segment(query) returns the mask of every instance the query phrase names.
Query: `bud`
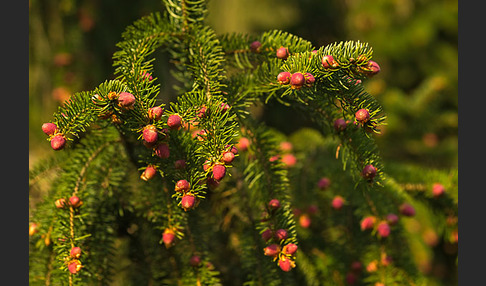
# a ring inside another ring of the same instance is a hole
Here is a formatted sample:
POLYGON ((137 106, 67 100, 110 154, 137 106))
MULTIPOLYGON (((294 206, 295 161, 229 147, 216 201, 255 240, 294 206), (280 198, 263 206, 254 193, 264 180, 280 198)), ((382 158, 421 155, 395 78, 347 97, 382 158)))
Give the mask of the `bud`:
POLYGON ((390 225, 396 225, 398 222, 399 218, 396 214, 392 213, 390 213, 386 216, 386 220, 389 224, 390 225))
POLYGON ((343 131, 345 130, 347 126, 346 121, 342 118, 335 120, 334 123, 334 129, 338 132, 343 131))
POLYGON ((281 205, 280 204, 279 200, 275 199, 271 199, 268 205, 268 206, 271 210, 275 210, 279 208, 280 208, 281 205))
POLYGON ((250 44, 250 50, 255 53, 259 53, 260 51, 261 46, 261 42, 257 41, 255 41, 250 44))
POLYGON ((39 230, 38 229, 38 224, 36 223, 31 223, 29 227, 29 236, 33 236, 36 232, 37 234, 39 230))
POLYGON ((69 201, 71 205, 73 208, 77 208, 81 206, 83 203, 80 199, 80 198, 76 196, 73 196, 69 198, 69 201))
POLYGON ((263 240, 266 242, 267 241, 273 237, 273 233, 271 229, 266 229, 261 235, 263 240))
POLYGON ((82 266, 80 262, 77 260, 75 260, 70 263, 69 262, 68 269, 71 272, 69 273, 75 274, 79 272, 82 266))
POLYGON ((72 258, 79 258, 81 255, 81 248, 79 247, 73 247, 71 250, 70 254, 72 258))
POLYGON ((195 255, 190 258, 190 265, 194 267, 196 267, 200 265, 201 261, 201 260, 200 256, 195 255))
POLYGON ((323 66, 325 69, 332 68, 337 68, 339 66, 338 62, 334 59, 332 55, 324 55, 321 62, 323 66))
POLYGON ((434 183, 432 190, 433 196, 437 198, 438 197, 442 196, 445 192, 445 189, 443 185, 438 183, 434 183))
POLYGON ((55 202, 55 204, 56 208, 60 209, 64 208, 67 204, 66 200, 63 198, 59 198, 61 199, 57 199, 55 202))
POLYGON ((170 154, 169 147, 166 143, 162 143, 158 145, 157 146, 155 149, 155 155, 163 159, 169 158, 170 154))
POLYGON ((305 85, 309 87, 312 86, 315 82, 315 78, 312 74, 308 73, 305 73, 305 85))
POLYGON ((177 114, 172 114, 174 115, 170 115, 168 118, 167 124, 169 128, 175 130, 173 129, 178 129, 181 127, 182 123, 182 118, 177 114))
POLYGON ((318 182, 318 184, 317 184, 319 189, 323 190, 327 189, 330 185, 331 182, 329 178, 325 177, 321 178, 318 182))
POLYGON ((158 137, 158 133, 156 127, 153 125, 147 125, 143 130, 142 136, 145 141, 149 143, 154 143, 157 141, 158 137))
POLYGON ((153 178, 156 174, 156 167, 152 165, 148 165, 142 174, 141 174, 140 178, 145 181, 147 181, 153 178))
POLYGON ((405 216, 411 217, 415 215, 415 210, 412 205, 411 205, 407 203, 403 203, 399 208, 400 213, 405 216))
POLYGON ((156 120, 156 121, 160 120, 162 116, 164 111, 161 107, 157 106, 155 107, 153 107, 148 110, 148 118, 151 119, 156 120))
POLYGON ((163 233, 162 235, 162 239, 164 244, 166 247, 167 248, 171 247, 173 244, 174 243, 175 235, 174 231, 168 228, 166 228, 163 233))
POLYGON ((277 76, 277 80, 280 84, 285 85, 283 84, 288 84, 290 83, 291 75, 289 72, 280 72, 277 76))
POLYGON ((66 140, 64 136, 60 134, 59 134, 52 137, 50 143, 52 148, 57 151, 63 149, 66 143, 66 140))
POLYGON ((190 194, 184 194, 181 200, 181 205, 185 212, 186 211, 191 209, 194 207, 196 199, 194 195, 190 194))
POLYGON ((289 54, 288 49, 282 46, 278 49, 277 48, 276 54, 277 58, 284 60, 287 59, 289 54))
POLYGON ((311 222, 311 218, 306 214, 302 214, 299 218, 299 223, 301 227, 306 228, 310 227, 311 222))
POLYGON ((286 257, 284 256, 282 256, 279 260, 278 265, 279 263, 279 266, 283 271, 288 272, 294 267, 295 267, 295 263, 286 257))
POLYGON ((175 185, 175 191, 178 192, 184 193, 190 190, 190 183, 186 180, 182 179, 184 180, 179 180, 175 185))
POLYGON ((356 121, 362 124, 364 124, 370 120, 370 115, 368 110, 366 109, 359 109, 355 114, 356 121))
POLYGON ((297 161, 296 157, 292 154, 284 154, 281 159, 282 163, 287 167, 292 167, 296 165, 297 161))
POLYGON ((377 229, 378 235, 383 238, 386 237, 388 237, 390 233, 390 228, 387 222, 385 221, 378 223, 377 229))
POLYGON ((299 247, 295 244, 291 243, 288 244, 283 247, 283 253, 291 255, 294 255, 296 252, 298 248, 299 247))
POLYGON ((286 230, 284 229, 278 229, 275 233, 275 237, 277 240, 278 241, 286 239, 288 235, 286 230))
POLYGON ((218 181, 222 180, 224 177, 226 173, 226 167, 222 165, 216 164, 213 168, 212 174, 213 172, 213 178, 218 181))
POLYGON ((360 69, 366 76, 371 77, 375 75, 380 72, 381 68, 380 67, 375 61, 370 60, 367 65, 366 67, 361 67, 360 69))
POLYGON ((373 165, 369 164, 364 167, 361 174, 364 178, 371 180, 372 179, 376 176, 377 170, 373 165))
POLYGON ((238 142, 236 147, 237 147, 238 150, 245 151, 247 150, 250 144, 250 143, 249 139, 245 137, 241 137, 238 142))
POLYGON ((199 117, 197 118, 202 118, 206 116, 207 112, 207 107, 203 105, 199 110, 197 116, 199 117))
POLYGON ((42 126, 42 131, 47 135, 53 135, 57 130, 57 125, 53 123, 44 123, 42 126))
POLYGON ((345 201, 343 197, 339 196, 335 196, 332 201, 332 207, 337 210, 341 209, 343 206, 345 201))
POLYGON ((235 154, 234 153, 230 151, 227 151, 222 154, 222 161, 226 164, 231 164, 235 157, 235 154))
POLYGON ((177 169, 184 169, 186 166, 186 161, 182 159, 178 160, 177 159, 174 163, 174 167, 177 169))
POLYGON ((121 92, 118 97, 118 103, 121 107, 126 108, 132 108, 135 102, 135 98, 133 94, 126 92, 121 92))
POLYGON ((362 231, 371 229, 373 228, 376 221, 376 218, 373 216, 366 216, 361 222, 360 226, 362 231))
POLYGON ((272 244, 264 248, 264 255, 274 257, 278 255, 280 251, 280 246, 276 244, 272 244))
POLYGON ((298 72, 293 74, 292 75, 290 81, 292 88, 296 89, 300 89, 306 82, 306 80, 303 74, 298 72))

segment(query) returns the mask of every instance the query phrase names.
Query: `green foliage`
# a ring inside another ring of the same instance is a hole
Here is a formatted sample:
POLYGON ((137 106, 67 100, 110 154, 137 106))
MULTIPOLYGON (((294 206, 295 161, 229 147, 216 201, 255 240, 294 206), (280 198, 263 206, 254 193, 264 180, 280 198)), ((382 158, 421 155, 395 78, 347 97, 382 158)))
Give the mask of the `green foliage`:
MULTIPOLYGON (((371 77, 370 68, 373 51, 369 44, 358 41, 341 41, 316 48, 310 41, 280 30, 264 31, 260 36, 237 33, 219 35, 205 23, 206 1, 167 1, 163 11, 144 16, 126 28, 113 56, 115 79, 107 79, 91 90, 75 93, 52 116, 58 130, 47 137, 62 136, 70 142, 64 148, 31 168, 28 181, 31 191, 41 189, 42 178, 47 176, 47 192, 31 206, 31 221, 38 225, 30 231, 30 279, 32 284, 101 285, 342 285, 354 277, 358 284, 429 285, 436 282, 421 269, 428 266, 417 261, 416 248, 428 250, 439 243, 457 246, 457 170, 432 170, 409 164, 383 162, 376 140, 388 118, 379 100, 366 91, 371 77), (288 122, 304 116, 315 124, 312 128, 302 128, 289 135, 269 126, 252 113, 255 107, 278 105, 289 107, 288 122), (170 58, 175 97, 166 104, 169 94, 162 93, 155 63, 161 52, 170 58), (279 82, 276 76, 282 72, 306 75, 303 84, 279 82), (362 229, 361 220, 371 215, 377 220, 371 230, 362 229), (364 108, 371 114, 369 120, 358 122, 355 113, 364 108), (407 215, 401 212, 403 202, 415 206, 416 215, 407 215), (337 64, 327 68, 322 61, 327 54, 334 57, 337 64), (383 235, 376 225, 387 221, 391 234, 383 235), (431 190, 440 183, 447 191, 438 197, 431 190), (286 59, 277 58, 276 50, 285 47, 289 54, 286 59), (376 167, 376 174, 367 177, 362 171, 369 165, 376 167), (400 215, 397 225, 386 220, 389 213, 400 215), (125 104, 119 98, 127 93, 133 97, 133 103, 125 104), (73 246, 82 247, 81 257, 71 256, 73 246), (337 195, 345 201, 339 208, 332 204, 337 195), (335 125, 336 119, 343 119, 346 127, 338 130, 335 125), (156 140, 146 138, 146 130, 157 132, 156 140), (152 114, 153 107, 160 107, 164 112, 159 117, 152 114), (330 180, 330 186, 318 186, 323 176, 330 180), (291 243, 299 247, 296 253, 286 252, 291 243), (361 263, 361 271, 350 268, 354 261, 361 263), (174 115, 182 120, 179 126, 172 126, 174 115), (178 186, 181 179, 189 183, 187 190, 178 186), (274 235, 277 230, 287 231, 282 239, 274 235), (275 255, 268 253, 269 245, 278 247, 275 255), (82 200, 80 206, 70 200, 76 196, 82 200), (148 175, 149 166, 155 168, 155 176, 148 175), (271 200, 278 200, 278 205, 269 205, 271 200), (421 245, 417 238, 420 234, 424 237, 421 245), (269 230, 273 235, 264 239, 269 230), (73 262, 82 267, 72 268, 73 262)), ((413 106, 420 108, 420 101, 413 106)))

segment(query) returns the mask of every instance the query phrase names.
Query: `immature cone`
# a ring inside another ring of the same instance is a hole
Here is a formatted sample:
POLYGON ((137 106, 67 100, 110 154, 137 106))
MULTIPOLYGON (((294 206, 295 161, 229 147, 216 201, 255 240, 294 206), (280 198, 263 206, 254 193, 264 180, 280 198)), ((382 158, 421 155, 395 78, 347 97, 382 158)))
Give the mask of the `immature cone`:
POLYGON ((60 150, 64 148, 66 143, 66 140, 64 136, 60 134, 59 134, 52 137, 50 143, 52 148, 57 151, 58 150, 60 150))
POLYGON ((300 89, 306 82, 306 80, 303 74, 298 72, 293 74, 292 75, 290 81, 292 88, 296 89, 300 89))
POLYGON ((81 255, 81 248, 79 247, 72 247, 70 254, 71 257, 74 258, 79 258, 81 255))
POLYGON ((375 222, 376 222, 376 218, 373 216, 366 216, 361 222, 360 226, 362 231, 366 230, 373 229, 375 222))
POLYGON ((199 117, 197 118, 202 118, 206 116, 207 112, 207 107, 205 106, 201 106, 201 107, 198 112, 197 116, 199 117))
POLYGON ((384 238, 389 236, 390 232, 390 228, 387 222, 383 221, 384 222, 380 222, 377 227, 377 231, 379 236, 384 238))
POLYGON ((296 252, 298 248, 298 246, 297 245, 293 243, 290 243, 286 245, 283 248, 283 253, 291 255, 294 255, 296 252))
POLYGON ((342 118, 340 118, 334 121, 334 129, 338 132, 343 131, 345 130, 347 126, 346 121, 342 118))
POLYGON ((259 53, 260 52, 261 42, 257 41, 255 41, 250 44, 250 50, 255 53, 259 53))
POLYGON ((276 54, 277 58, 284 60, 288 58, 289 52, 288 54, 288 49, 282 46, 278 49, 277 48, 276 54))
POLYGON ((276 244, 272 244, 264 248, 264 255, 274 257, 278 255, 280 251, 280 246, 276 244))
POLYGON ((284 85, 285 84, 289 84, 290 82, 291 76, 290 72, 280 72, 277 76, 277 80, 280 84, 284 85))
POLYGON ((325 177, 324 177, 320 179, 317 184, 319 189, 322 190, 323 190, 327 189, 330 185, 331 182, 329 178, 325 177))
POLYGON ((250 144, 250 143, 249 139, 245 137, 241 137, 239 140, 239 141, 236 146, 238 150, 245 151, 247 150, 250 144))
POLYGON ((213 178, 218 181, 222 180, 224 177, 226 173, 226 167, 222 165, 216 164, 213 168, 212 174, 213 172, 213 178))
POLYGON ((157 129, 154 125, 148 125, 143 129, 143 133, 142 136, 145 141, 149 143, 154 143, 156 142, 158 138, 158 134, 157 129))
POLYGON ((413 206, 407 203, 403 203, 399 208, 400 213, 405 216, 411 217, 415 215, 415 210, 413 206))
POLYGON ((343 197, 339 196, 335 196, 332 201, 332 203, 331 203, 333 208, 337 210, 341 209, 343 206, 345 201, 343 197))
POLYGON ((434 183, 432 190, 433 196, 437 198, 438 197, 442 196, 445 192, 445 189, 443 185, 438 183, 434 183))
POLYGON ((182 159, 178 160, 177 159, 174 163, 174 167, 177 169, 184 169, 186 166, 186 161, 182 159))
POLYGON ((186 192, 190 190, 190 184, 187 180, 183 179, 181 180, 179 180, 175 185, 175 190, 176 192, 180 192, 182 193, 186 192))
POLYGON ((361 174, 365 179, 369 179, 370 180, 372 179, 376 176, 377 170, 373 165, 369 164, 364 167, 361 174))
POLYGON ((165 159, 169 157, 170 155, 169 147, 167 144, 163 143, 162 143, 158 145, 157 146, 155 149, 155 155, 163 159, 165 159))
POLYGON ((76 260, 72 261, 72 262, 68 264, 68 270, 71 272, 69 273, 75 274, 79 272, 81 268, 82 267, 80 262, 77 260, 76 260))
POLYGON ((79 197, 74 195, 69 198, 69 201, 71 205, 73 208, 77 208, 81 206, 83 203, 79 197))
POLYGON ((194 195, 190 194, 186 194, 182 197, 181 201, 181 205, 185 212, 186 211, 191 209, 194 207, 196 199, 194 195))
POLYGON ((281 204, 280 206, 280 201, 276 199, 272 199, 272 201, 271 199, 268 205, 271 210, 275 210, 279 208, 280 208, 281 204))
POLYGON ((370 115, 368 110, 366 109, 360 109, 355 113, 355 117, 356 121, 362 124, 364 124, 370 120, 370 115))
POLYGON ((173 244, 175 239, 175 235, 174 231, 168 228, 166 229, 165 229, 162 235, 162 239, 164 244, 166 247, 167 248, 171 247, 173 244))
POLYGON ((284 229, 278 229, 275 233, 275 237, 277 240, 278 241, 286 239, 288 235, 286 230, 284 229))
POLYGON ((31 223, 29 226, 29 236, 32 236, 39 231, 38 228, 38 224, 36 223, 31 223))
POLYGON ((261 235, 263 240, 266 242, 267 241, 273 237, 273 233, 271 229, 266 229, 261 235))
POLYGON ((294 267, 295 267, 295 264, 291 260, 284 256, 282 256, 279 260, 278 265, 279 263, 279 266, 283 271, 288 272, 294 267))
POLYGON ((61 199, 57 199, 55 202, 55 204, 56 208, 61 209, 66 207, 67 205, 67 203, 65 199, 63 198, 59 198, 61 199))
POLYGON ((371 77, 375 75, 380 72, 381 69, 379 65, 374 61, 371 60, 367 63, 369 64, 365 67, 361 68, 361 70, 366 76, 371 77))
POLYGON ((324 68, 328 69, 329 68, 335 68, 339 66, 338 62, 334 59, 332 55, 324 55, 321 62, 324 68))
POLYGON ((398 222, 399 218, 396 214, 392 213, 390 213, 386 216, 386 220, 389 224, 390 225, 396 225, 398 222))
POLYGON ((284 154, 281 159, 282 163, 287 167, 294 167, 297 162, 297 158, 292 154, 284 154))
POLYGON ((312 74, 308 73, 306 73, 305 76, 305 85, 309 87, 313 85, 315 82, 315 78, 312 74))
POLYGON ((53 135, 57 130, 57 125, 53 123, 44 123, 42 126, 42 131, 47 135, 53 135))
POLYGON ((200 256, 195 255, 190 258, 190 265, 194 267, 196 267, 200 265, 201 261, 201 260, 200 256))
POLYGON ((118 97, 118 103, 121 107, 126 108, 132 108, 135 102, 135 98, 133 94, 126 92, 121 92, 118 97))
POLYGON ((182 118, 177 114, 172 114, 174 115, 170 115, 168 118, 167 124, 170 129, 178 129, 181 127, 182 123, 182 118))
POLYGON ((157 121, 161 119, 164 110, 161 107, 157 106, 155 107, 153 107, 148 110, 148 115, 149 119, 152 119, 157 121))
POLYGON ((155 166, 151 165, 149 165, 149 167, 148 165, 142 174, 141 174, 140 178, 145 181, 147 181, 153 178, 156 174, 156 170, 155 166))
POLYGON ((235 154, 234 153, 230 151, 227 151, 223 153, 222 157, 222 161, 226 164, 231 164, 235 157, 235 154))
POLYGON ((299 218, 299 225, 304 228, 309 228, 311 224, 312 221, 309 215, 307 214, 302 214, 299 218))

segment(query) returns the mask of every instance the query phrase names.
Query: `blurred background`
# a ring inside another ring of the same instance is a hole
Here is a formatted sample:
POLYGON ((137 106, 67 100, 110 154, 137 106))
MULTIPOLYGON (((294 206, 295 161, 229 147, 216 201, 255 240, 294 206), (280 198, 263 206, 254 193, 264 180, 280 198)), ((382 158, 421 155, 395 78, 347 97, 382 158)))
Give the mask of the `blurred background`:
MULTIPOLYGON (((256 34, 274 29, 282 29, 312 42, 316 48, 338 41, 355 40, 369 43, 375 53, 373 59, 381 65, 381 73, 365 83, 366 90, 382 104, 387 116, 387 125, 382 128, 382 135, 375 136, 385 163, 397 162, 442 170, 457 169, 458 160, 458 2, 451 0, 378 0, 372 1, 354 0, 211 0, 209 4, 208 24, 218 33, 237 32, 256 34)), ((113 79, 112 56, 125 28, 141 17, 155 11, 162 11, 162 1, 78 0, 29 0, 29 165, 34 164, 39 159, 49 155, 51 150, 41 129, 42 123, 50 121, 58 106, 74 92, 91 90, 107 79, 113 79)), ((311 123, 305 120, 286 121, 288 109, 282 106, 270 106, 263 112, 263 118, 268 124, 289 135, 303 127, 312 127, 311 123)), ((424 271, 437 271, 431 275, 442 276, 448 269, 424 269, 424 271)))

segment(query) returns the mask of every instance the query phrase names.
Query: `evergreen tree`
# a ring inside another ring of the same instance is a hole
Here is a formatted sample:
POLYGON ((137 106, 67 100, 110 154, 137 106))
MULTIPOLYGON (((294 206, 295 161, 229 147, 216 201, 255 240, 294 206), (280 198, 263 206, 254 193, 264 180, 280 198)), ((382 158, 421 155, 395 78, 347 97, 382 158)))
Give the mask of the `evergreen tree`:
POLYGON ((420 172, 416 167, 394 165, 388 175, 374 139, 387 117, 378 101, 364 89, 363 83, 379 73, 380 65, 372 60, 373 50, 366 42, 346 41, 315 48, 311 42, 286 32, 275 30, 256 35, 234 33, 218 35, 205 23, 206 1, 164 0, 165 10, 142 17, 125 30, 113 56, 115 76, 89 91, 78 92, 71 96, 42 128, 54 152, 31 169, 29 185, 32 193, 47 178, 50 190, 31 210, 29 262, 31 285, 398 285, 433 285, 434 279, 424 274, 410 250, 417 241, 404 222, 415 217, 429 221, 435 230, 426 241, 433 244, 438 238, 457 245, 457 171, 420 172), (309 118, 317 128, 303 128, 289 136, 269 127, 252 113, 252 107, 279 103, 290 108, 289 118, 309 118), (170 58, 171 76, 177 81, 172 90, 177 96, 171 102, 164 100, 154 63, 160 53, 170 58))

